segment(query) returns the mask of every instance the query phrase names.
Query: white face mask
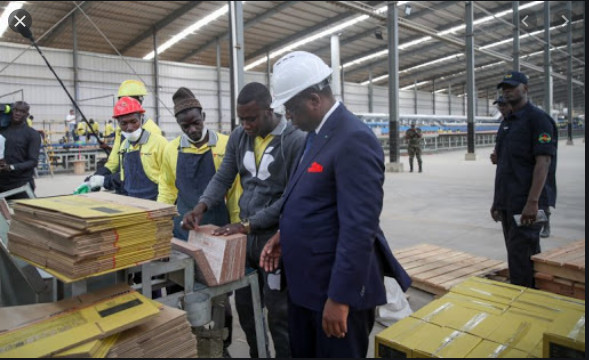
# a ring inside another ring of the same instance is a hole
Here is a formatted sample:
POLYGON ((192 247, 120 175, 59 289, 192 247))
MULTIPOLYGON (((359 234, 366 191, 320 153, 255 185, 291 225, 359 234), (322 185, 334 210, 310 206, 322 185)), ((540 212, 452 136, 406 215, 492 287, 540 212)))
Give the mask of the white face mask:
POLYGON ((192 144, 196 144, 204 140, 208 132, 208 128, 205 126, 204 125, 202 132, 201 138, 199 140, 195 141, 194 141, 187 136, 188 141, 192 143, 192 144))
POLYGON ((138 129, 132 132, 125 132, 123 131, 121 132, 123 136, 131 142, 135 142, 135 141, 139 140, 143 130, 140 126, 138 129))

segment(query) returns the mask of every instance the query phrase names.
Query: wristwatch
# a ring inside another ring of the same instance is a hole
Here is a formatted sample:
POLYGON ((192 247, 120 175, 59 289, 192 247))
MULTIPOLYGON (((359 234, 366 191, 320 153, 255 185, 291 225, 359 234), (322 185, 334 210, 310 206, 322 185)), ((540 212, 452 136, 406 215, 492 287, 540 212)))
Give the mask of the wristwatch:
POLYGON ((9 167, 10 171, 14 171, 15 169, 14 165, 9 165, 9 167))
POLYGON ((251 229, 249 220, 247 219, 242 219, 240 222, 240 223, 245 229, 246 234, 249 234, 251 229))

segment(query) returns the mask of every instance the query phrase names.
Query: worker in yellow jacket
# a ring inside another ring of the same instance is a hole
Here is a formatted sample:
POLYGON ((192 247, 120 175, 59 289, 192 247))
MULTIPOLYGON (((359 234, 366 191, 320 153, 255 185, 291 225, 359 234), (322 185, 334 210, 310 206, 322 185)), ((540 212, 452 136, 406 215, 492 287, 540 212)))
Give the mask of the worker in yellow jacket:
MULTIPOLYGON (((174 219, 174 236, 180 239, 187 240, 188 234, 186 230, 181 227, 180 223, 185 213, 193 209, 209 182, 220 166, 225 155, 228 136, 208 129, 204 124, 206 115, 202 110, 202 106, 189 89, 182 87, 173 95, 175 117, 184 134, 174 139, 167 145, 160 174, 158 202, 176 204, 180 215, 174 219)), ((239 212, 238 201, 241 194, 241 188, 237 179, 227 194, 226 202, 216 207, 210 214, 205 220, 203 217, 203 224, 213 224, 219 226, 234 222, 239 222, 239 212)))
MULTIPOLYGON (((126 138, 121 144, 119 154, 120 176, 126 195, 143 199, 156 200, 158 196, 158 182, 165 148, 168 142, 163 136, 150 132, 142 127, 144 110, 140 103, 136 99, 128 97, 122 97, 114 107, 113 116, 118 121, 121 134, 126 138)), ((111 176, 94 175, 77 189, 85 186, 93 190, 98 190, 102 187, 108 188, 111 176)))
MULTIPOLYGON (((118 194, 126 195, 120 176, 120 146, 122 141, 121 130, 118 126, 114 132, 114 139, 111 151, 104 167, 99 168, 94 174, 86 178, 84 182, 88 182, 92 176, 104 176, 109 178, 105 183, 105 188, 109 190, 113 190, 118 194)), ((147 95, 147 90, 145 86, 141 81, 135 80, 124 80, 121 84, 118 90, 118 98, 120 99, 125 96, 133 98, 137 100, 142 104, 145 96, 147 95)), ((161 135, 161 130, 155 122, 150 117, 143 122, 142 128, 152 133, 161 135)))

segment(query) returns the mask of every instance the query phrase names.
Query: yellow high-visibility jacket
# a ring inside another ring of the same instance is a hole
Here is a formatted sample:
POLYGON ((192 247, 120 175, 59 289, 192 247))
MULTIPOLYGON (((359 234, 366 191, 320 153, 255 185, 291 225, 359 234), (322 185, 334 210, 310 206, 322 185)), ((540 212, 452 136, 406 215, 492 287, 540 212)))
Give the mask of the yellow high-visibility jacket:
MULTIPOLYGON (((176 176, 179 147, 182 135, 169 142, 166 147, 158 185, 159 191, 157 201, 169 204, 175 204, 178 196, 178 190, 176 186, 176 176)), ((209 130, 209 142, 199 148, 192 144, 188 147, 181 148, 181 151, 188 153, 199 154, 203 154, 209 151, 212 152, 215 171, 219 168, 225 155, 225 151, 229 136, 209 130)), ((229 212, 231 223, 240 222, 238 201, 243 191, 240 184, 239 176, 237 176, 232 186, 229 190, 226 196, 226 205, 229 212)))

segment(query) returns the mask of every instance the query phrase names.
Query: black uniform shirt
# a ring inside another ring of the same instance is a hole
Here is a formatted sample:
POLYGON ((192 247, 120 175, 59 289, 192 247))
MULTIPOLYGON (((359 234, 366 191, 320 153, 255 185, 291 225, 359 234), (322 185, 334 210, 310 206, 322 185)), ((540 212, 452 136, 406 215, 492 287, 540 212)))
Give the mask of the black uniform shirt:
POLYGON ((539 208, 555 206, 556 194, 556 184, 555 177, 558 134, 556 124, 551 117, 529 101, 523 108, 516 112, 511 114, 501 122, 496 138, 497 162, 495 185, 494 205, 497 210, 507 210, 520 214, 526 203, 531 186, 537 155, 547 155, 552 157, 550 166, 546 181, 539 200, 539 208))
POLYGON ((1 191, 5 191, 22 186, 32 180, 35 168, 37 165, 39 156, 41 139, 39 133, 27 125, 25 120, 18 126, 9 126, 0 130, 0 134, 6 138, 5 149, 5 160, 7 164, 14 166, 14 170, 0 172, 0 187, 1 191))

